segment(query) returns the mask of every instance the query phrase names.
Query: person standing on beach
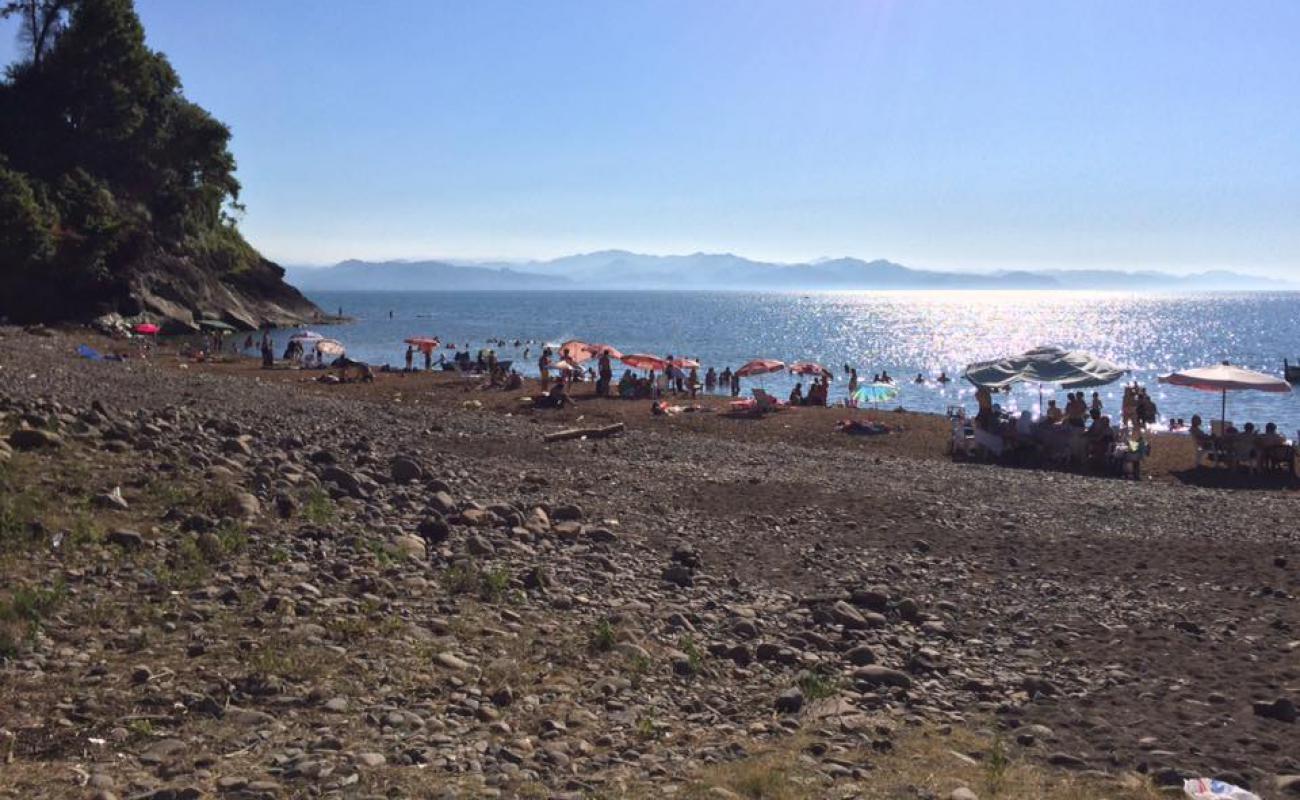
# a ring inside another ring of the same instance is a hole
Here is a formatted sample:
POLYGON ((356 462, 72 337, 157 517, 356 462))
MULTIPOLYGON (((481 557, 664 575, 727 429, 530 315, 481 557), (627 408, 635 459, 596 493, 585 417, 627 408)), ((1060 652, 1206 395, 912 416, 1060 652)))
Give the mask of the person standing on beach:
POLYGON ((544 348, 542 353, 539 357, 538 366, 542 390, 546 390, 549 382, 549 372, 551 364, 551 352, 550 348, 544 348))
POLYGON ((413 370, 414 348, 409 344, 405 352, 405 371, 409 373, 413 370))
POLYGON ((731 397, 737 397, 740 395, 740 377, 736 371, 731 374, 731 397))
POLYGON ((608 350, 603 350, 600 355, 598 365, 599 367, 597 387, 597 394, 603 397, 608 396, 610 386, 612 379, 612 365, 608 350))
POLYGON ((858 386, 858 376, 855 368, 851 368, 847 370, 850 376, 850 379, 848 385, 848 392, 851 398, 856 393, 858 386))
POLYGON ((704 386, 706 393, 712 394, 716 388, 717 382, 717 375, 713 367, 711 365, 706 372, 704 380, 704 386))

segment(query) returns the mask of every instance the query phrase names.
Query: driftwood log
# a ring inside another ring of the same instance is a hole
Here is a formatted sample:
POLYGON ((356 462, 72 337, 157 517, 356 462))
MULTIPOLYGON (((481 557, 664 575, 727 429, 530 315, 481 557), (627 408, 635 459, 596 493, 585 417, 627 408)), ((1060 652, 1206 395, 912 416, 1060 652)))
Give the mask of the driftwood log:
POLYGON ((616 423, 608 426, 568 429, 546 434, 543 439, 547 443, 576 439, 587 438, 595 439, 604 438, 622 433, 625 428, 624 423, 616 423))

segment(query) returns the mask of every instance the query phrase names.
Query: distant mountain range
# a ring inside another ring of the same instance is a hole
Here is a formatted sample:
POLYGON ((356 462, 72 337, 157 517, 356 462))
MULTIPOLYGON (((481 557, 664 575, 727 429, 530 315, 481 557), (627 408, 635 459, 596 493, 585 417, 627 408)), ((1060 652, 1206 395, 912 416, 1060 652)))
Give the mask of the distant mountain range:
POLYGON ((962 290, 987 289, 1173 291, 1291 289, 1287 282, 1224 271, 1177 275, 1150 271, 1050 270, 971 273, 912 269, 886 260, 864 261, 848 257, 793 264, 761 262, 730 254, 650 255, 614 250, 560 257, 549 261, 505 262, 412 261, 366 262, 352 259, 329 267, 287 267, 287 279, 301 289, 312 291, 345 290, 517 290, 630 289, 735 289, 757 291, 880 290, 935 289, 962 290))

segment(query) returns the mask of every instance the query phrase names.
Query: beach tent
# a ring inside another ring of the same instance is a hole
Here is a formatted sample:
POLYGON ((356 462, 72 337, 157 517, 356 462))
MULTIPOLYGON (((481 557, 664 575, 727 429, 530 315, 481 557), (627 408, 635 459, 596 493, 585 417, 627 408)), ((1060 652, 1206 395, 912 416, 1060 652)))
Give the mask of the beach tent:
POLYGON ((633 369, 662 371, 667 368, 668 363, 665 359, 655 356, 647 354, 629 354, 618 357, 620 361, 633 369))
POLYGON ((966 366, 964 377, 972 384, 992 390, 1000 390, 1022 382, 1059 385, 1061 389, 1072 390, 1099 387, 1115 382, 1129 371, 1113 363, 1080 351, 1068 351, 1054 347, 1040 347, 1021 354, 994 361, 978 362, 966 366))
POLYGON ((739 377, 743 378, 763 375, 783 370, 786 366, 784 362, 773 359, 756 359, 748 362, 740 367, 735 374, 739 377))
POLYGON ((1292 391, 1290 384, 1284 379, 1271 375, 1234 366, 1226 363, 1175 372, 1158 378, 1159 383, 1184 387, 1207 392, 1216 392, 1221 394, 1221 422, 1226 423, 1226 400, 1228 391, 1258 391, 1274 393, 1288 393, 1292 391))

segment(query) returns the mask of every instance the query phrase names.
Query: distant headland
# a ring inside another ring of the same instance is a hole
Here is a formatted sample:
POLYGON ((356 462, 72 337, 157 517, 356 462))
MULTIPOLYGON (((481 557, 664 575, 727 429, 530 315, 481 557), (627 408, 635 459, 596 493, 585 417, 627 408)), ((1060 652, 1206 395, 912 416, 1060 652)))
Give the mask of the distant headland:
POLYGON ((1154 271, 1087 270, 1011 270, 980 273, 915 269, 883 259, 868 261, 848 257, 797 263, 763 262, 732 254, 649 255, 620 250, 608 250, 544 260, 515 262, 413 261, 370 262, 350 259, 328 267, 287 267, 287 279, 306 291, 353 290, 403 291, 407 290, 686 289, 739 289, 764 291, 893 290, 1045 290, 1164 291, 1283 290, 1296 287, 1288 282, 1228 271, 1208 271, 1182 276, 1154 271))

